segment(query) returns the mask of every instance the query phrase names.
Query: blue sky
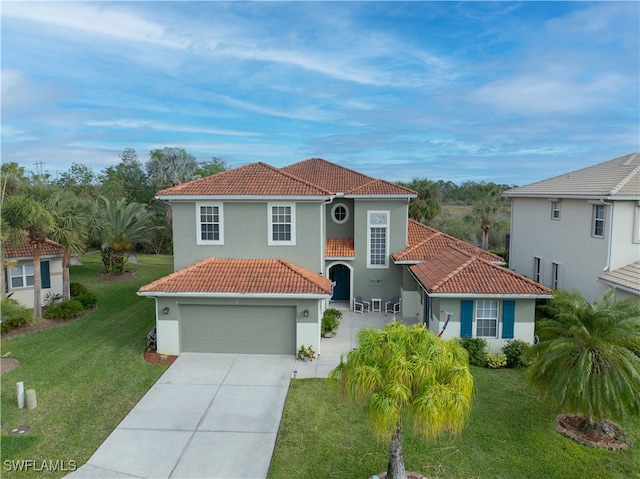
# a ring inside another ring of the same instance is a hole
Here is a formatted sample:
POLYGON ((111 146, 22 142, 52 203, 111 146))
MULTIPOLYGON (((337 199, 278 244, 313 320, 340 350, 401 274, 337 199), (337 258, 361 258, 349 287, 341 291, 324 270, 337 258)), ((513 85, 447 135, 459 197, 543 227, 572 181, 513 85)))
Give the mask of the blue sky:
POLYGON ((1 2, 2 77, 2 162, 14 161, 34 172, 39 162, 54 177, 75 162, 90 166, 97 172, 120 161, 119 154, 126 148, 135 148, 143 163, 152 149, 171 146, 184 147, 201 161, 221 156, 231 168, 260 160, 278 167, 316 156, 391 182, 419 178, 525 184, 640 150, 640 2, 297 2, 1 2))

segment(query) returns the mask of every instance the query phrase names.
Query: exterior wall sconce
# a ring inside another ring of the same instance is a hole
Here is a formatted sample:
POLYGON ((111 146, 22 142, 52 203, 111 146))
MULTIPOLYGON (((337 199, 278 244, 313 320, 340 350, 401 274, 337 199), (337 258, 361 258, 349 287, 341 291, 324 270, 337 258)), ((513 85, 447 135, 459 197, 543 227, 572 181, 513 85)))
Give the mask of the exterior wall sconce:
POLYGON ((304 317, 308 317, 309 315, 309 310, 307 309, 306 308, 303 312, 304 317))
POLYGON ((170 310, 170 308, 169 307, 165 307, 164 309, 163 307, 162 313, 166 315, 169 314, 170 310))

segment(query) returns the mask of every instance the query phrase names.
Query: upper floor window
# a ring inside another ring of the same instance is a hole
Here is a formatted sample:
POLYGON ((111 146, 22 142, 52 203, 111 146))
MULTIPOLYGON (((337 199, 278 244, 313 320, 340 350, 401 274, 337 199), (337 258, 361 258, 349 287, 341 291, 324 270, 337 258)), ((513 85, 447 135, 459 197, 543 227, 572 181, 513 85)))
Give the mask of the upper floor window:
POLYGON ((10 269, 11 285, 12 288, 16 288, 32 286, 34 285, 34 268, 32 264, 26 264, 22 265, 17 265, 10 269))
POLYGON ((552 263, 552 272, 551 285, 552 289, 556 290, 561 288, 561 265, 557 263, 552 263))
POLYGON ((555 201, 551 202, 551 218, 555 220, 559 220, 560 218, 560 202, 558 201, 555 201))
POLYGON ((221 203, 196 203, 197 219, 197 244, 223 244, 223 225, 222 216, 223 208, 221 203))
POLYGON ((542 262, 541 258, 537 257, 534 257, 534 267, 533 280, 537 282, 541 282, 542 270, 542 262))
POLYGON ((346 205, 339 203, 333 206, 331 212, 332 218, 335 223, 342 224, 348 220, 349 216, 349 211, 346 205))
POLYGON ((278 204, 274 203, 269 203, 268 207, 269 215, 269 228, 268 245, 295 245, 295 204, 283 203, 278 204))
POLYGON ((498 334, 498 300, 478 300, 476 303, 476 337, 485 337, 496 338, 498 334))
POLYGON ((389 211, 368 211, 368 267, 373 267, 384 268, 388 267, 389 231, 389 211))
POLYGON ((593 216, 592 235, 595 237, 604 238, 605 216, 605 205, 593 205, 593 216))

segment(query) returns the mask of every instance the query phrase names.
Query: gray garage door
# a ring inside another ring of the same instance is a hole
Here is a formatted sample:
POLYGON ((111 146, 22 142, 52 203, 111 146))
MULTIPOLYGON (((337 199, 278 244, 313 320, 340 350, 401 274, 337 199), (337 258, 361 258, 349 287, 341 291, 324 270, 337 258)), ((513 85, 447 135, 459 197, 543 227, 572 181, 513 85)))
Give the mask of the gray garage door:
POLYGON ((182 352, 249 353, 272 354, 295 354, 296 330, 296 307, 252 306, 220 306, 182 305, 181 310, 181 324, 182 352))

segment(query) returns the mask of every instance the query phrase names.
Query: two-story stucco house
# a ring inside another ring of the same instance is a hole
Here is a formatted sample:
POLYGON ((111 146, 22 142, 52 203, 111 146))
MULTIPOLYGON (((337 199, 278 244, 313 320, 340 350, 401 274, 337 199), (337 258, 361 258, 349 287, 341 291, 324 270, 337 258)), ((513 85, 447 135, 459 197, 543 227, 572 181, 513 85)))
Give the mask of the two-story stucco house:
MULTIPOLYGON (((5 260, 10 261, 13 266, 5 269, 4 273, 5 285, 5 293, 25 307, 34 309, 34 277, 33 252, 32 247, 28 240, 24 239, 14 246, 7 242, 3 244, 5 260)), ((46 240, 42 248, 40 265, 41 277, 41 304, 46 304, 47 295, 63 295, 63 246, 51 240, 46 240)))
POLYGON ((417 193, 404 187, 350 170, 321 159, 310 159, 279 169, 263 163, 251 164, 160 191, 156 197, 171 202, 174 237, 174 273, 142 287, 138 294, 156 298, 158 352, 170 354, 185 352, 244 352, 293 354, 303 343, 320 350, 320 320, 331 300, 351 304, 356 296, 363 296, 377 312, 393 295, 401 298, 399 314, 425 322, 435 332, 440 332, 449 313, 450 321, 444 336, 486 336, 495 350, 507 339, 517 337, 533 342, 533 307, 537 297, 549 297, 551 290, 495 264, 503 259, 408 219, 408 203, 417 193))
POLYGON ((607 289, 614 287, 619 298, 631 297, 640 299, 640 153, 635 153, 504 192, 511 201, 510 268, 554 289, 576 290, 590 302, 603 296, 607 289))

